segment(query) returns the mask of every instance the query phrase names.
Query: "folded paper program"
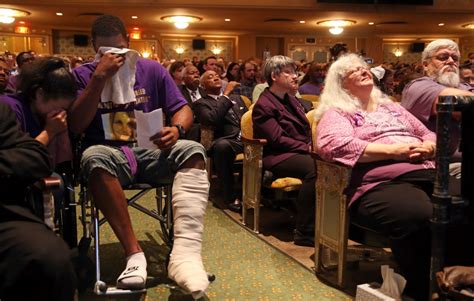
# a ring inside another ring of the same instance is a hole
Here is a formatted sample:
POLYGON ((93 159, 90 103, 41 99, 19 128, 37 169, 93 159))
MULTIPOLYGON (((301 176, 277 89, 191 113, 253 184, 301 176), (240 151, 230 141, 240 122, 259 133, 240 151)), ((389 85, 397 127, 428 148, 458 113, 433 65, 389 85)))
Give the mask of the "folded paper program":
POLYGON ((112 53, 124 55, 125 59, 124 64, 111 78, 107 80, 101 94, 101 102, 112 102, 115 104, 124 104, 136 101, 134 90, 136 65, 140 54, 135 50, 124 48, 100 47, 95 57, 95 61, 99 61, 102 56, 106 53, 112 53))
POLYGON ((139 147, 151 149, 156 149, 157 147, 151 140, 150 142, 150 137, 161 131, 163 128, 163 115, 161 109, 158 109, 151 112, 146 113, 142 111, 135 110, 135 115, 137 126, 137 142, 139 147))

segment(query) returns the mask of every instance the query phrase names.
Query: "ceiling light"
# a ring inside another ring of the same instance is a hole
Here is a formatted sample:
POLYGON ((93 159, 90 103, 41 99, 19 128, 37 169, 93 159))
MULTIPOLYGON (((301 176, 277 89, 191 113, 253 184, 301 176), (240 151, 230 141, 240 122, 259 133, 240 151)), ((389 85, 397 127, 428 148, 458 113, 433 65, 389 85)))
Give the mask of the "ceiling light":
POLYGON ((301 24, 305 24, 307 22, 303 20, 300 20, 299 23, 301 24))
POLYGON ((30 13, 26 11, 16 9, 4 8, 0 8, 0 23, 10 24, 14 22, 15 21, 15 17, 24 17, 29 15, 30 13))
POLYGON ((138 16, 131 16, 132 19, 138 19, 138 16))
POLYGON ((342 33, 345 30, 341 27, 331 27, 330 29, 329 27, 329 32, 334 35, 338 35, 342 33))
POLYGON ((326 27, 330 27, 329 32, 334 35, 338 35, 342 33, 345 29, 343 27, 352 25, 356 23, 356 21, 350 20, 340 19, 338 20, 326 20, 317 22, 317 25, 326 26, 326 27))
POLYGON ((138 31, 139 29, 139 27, 133 27, 133 31, 134 30, 138 31))
POLYGON ((376 23, 372 22, 369 22, 368 25, 374 25, 376 23))
POLYGON ((174 23, 175 27, 179 29, 184 29, 188 27, 189 23, 193 23, 198 22, 202 20, 202 18, 194 16, 185 16, 177 15, 173 16, 165 16, 160 19, 166 22, 174 23))
POLYGON ((226 17, 225 22, 230 22, 232 20, 228 18, 227 19, 226 17))
POLYGON ((474 23, 470 23, 462 25, 463 28, 474 29, 474 23))
POLYGON ((444 23, 439 23, 438 26, 444 26, 446 24, 444 23))
POLYGON ((56 12, 56 15, 59 16, 63 16, 63 13, 61 12, 56 12))

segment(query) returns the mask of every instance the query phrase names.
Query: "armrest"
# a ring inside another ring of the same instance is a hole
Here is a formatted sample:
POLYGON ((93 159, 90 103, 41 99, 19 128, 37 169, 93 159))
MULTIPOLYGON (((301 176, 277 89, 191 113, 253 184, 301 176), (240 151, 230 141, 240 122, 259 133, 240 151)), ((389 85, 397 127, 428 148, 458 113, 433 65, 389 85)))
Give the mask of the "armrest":
POLYGON ((243 136, 241 138, 243 143, 246 144, 257 144, 262 145, 262 146, 267 144, 267 140, 265 139, 257 139, 247 138, 243 136))
POLYGON ((333 162, 329 162, 322 160, 316 153, 311 153, 316 162, 317 168, 317 182, 320 187, 326 189, 331 188, 343 194, 348 186, 349 185, 352 172, 352 168, 338 163, 333 162))
POLYGON ((49 191, 57 189, 60 187, 61 181, 59 178, 55 177, 45 177, 35 182, 34 186, 41 190, 47 190, 49 191))

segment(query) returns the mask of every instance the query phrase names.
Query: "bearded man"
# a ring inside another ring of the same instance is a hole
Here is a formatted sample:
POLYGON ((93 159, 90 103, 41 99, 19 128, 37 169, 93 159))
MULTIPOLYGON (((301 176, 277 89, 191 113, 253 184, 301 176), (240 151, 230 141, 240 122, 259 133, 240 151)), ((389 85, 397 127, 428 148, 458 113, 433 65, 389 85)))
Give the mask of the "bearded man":
MULTIPOLYGON (((402 98, 401 105, 403 106, 428 127, 431 131, 436 132, 436 106, 439 96, 458 95, 474 96, 474 93, 469 91, 472 87, 460 82, 459 67, 460 54, 458 45, 451 40, 445 39, 440 39, 431 42, 427 45, 422 54, 422 61, 425 71, 425 76, 414 80, 407 84, 402 93, 402 98)), ((459 122, 452 122, 450 131, 451 137, 450 149, 453 154, 458 150, 460 134, 459 122)), ((456 121, 460 121, 460 112, 457 112, 452 115, 456 121)))

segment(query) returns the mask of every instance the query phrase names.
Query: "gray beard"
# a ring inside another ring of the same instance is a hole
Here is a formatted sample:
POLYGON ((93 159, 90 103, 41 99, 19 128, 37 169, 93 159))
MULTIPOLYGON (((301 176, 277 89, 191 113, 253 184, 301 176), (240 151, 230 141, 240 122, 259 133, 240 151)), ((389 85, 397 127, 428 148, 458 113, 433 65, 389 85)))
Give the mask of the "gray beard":
POLYGON ((442 84, 442 85, 454 88, 458 88, 460 84, 459 69, 457 68, 453 68, 454 71, 444 72, 445 68, 451 68, 448 66, 446 66, 439 70, 435 79, 438 83, 442 84))

